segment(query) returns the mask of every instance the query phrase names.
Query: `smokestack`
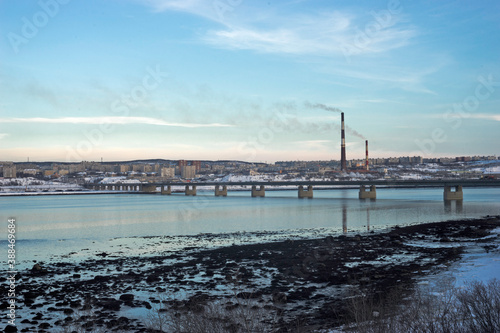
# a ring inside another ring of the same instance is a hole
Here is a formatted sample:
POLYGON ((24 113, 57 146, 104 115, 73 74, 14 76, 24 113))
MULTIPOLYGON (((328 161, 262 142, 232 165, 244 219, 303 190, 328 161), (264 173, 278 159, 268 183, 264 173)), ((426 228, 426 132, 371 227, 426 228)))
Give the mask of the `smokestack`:
POLYGON ((365 163, 366 171, 369 171, 369 162, 368 147, 368 140, 365 141, 366 147, 366 159, 365 163))
POLYGON ((341 171, 347 171, 346 162, 346 155, 345 136, 344 116, 344 114, 342 111, 341 116, 341 171))

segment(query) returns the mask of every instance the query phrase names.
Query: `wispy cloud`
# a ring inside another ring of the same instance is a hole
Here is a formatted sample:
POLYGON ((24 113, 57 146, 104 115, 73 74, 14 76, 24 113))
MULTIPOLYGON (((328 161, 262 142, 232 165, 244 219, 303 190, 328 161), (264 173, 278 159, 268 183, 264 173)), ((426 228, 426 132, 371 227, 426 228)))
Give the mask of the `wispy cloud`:
POLYGON ((142 3, 148 6, 157 12, 161 12, 169 10, 182 12, 189 13, 194 15, 201 16, 214 21, 220 21, 220 16, 218 13, 216 5, 219 1, 193 0, 134 0, 137 2, 142 3))
POLYGON ((500 121, 500 114, 471 114, 463 115, 456 113, 445 113, 443 114, 432 114, 428 115, 429 118, 438 119, 462 118, 471 119, 478 119, 487 120, 500 121))
POLYGON ((348 13, 336 11, 334 12, 311 15, 292 16, 284 18, 269 17, 266 22, 252 23, 244 25, 236 24, 221 30, 212 30, 207 33, 204 39, 209 44, 223 48, 252 50, 265 53, 303 54, 329 56, 333 55, 344 56, 347 48, 351 54, 369 54, 387 51, 407 45, 416 34, 414 29, 395 26, 382 28, 370 37, 362 46, 357 41, 362 33, 355 22, 356 18, 348 13))
POLYGON ((269 53, 322 55, 326 56, 337 55, 343 56, 347 47, 352 54, 369 54, 383 52, 405 46, 417 33, 415 28, 401 25, 403 15, 395 14, 390 17, 390 22, 382 27, 373 17, 363 18, 346 10, 323 10, 311 11, 307 14, 287 14, 288 6, 294 7, 294 3, 278 6, 280 10, 273 10, 268 6, 260 9, 252 3, 222 4, 217 1, 191 0, 136 0, 151 7, 155 11, 159 12, 168 10, 185 12, 193 15, 200 16, 223 25, 224 29, 213 29, 202 33, 202 40, 211 45, 222 48, 232 49, 251 50, 264 53, 269 53), (363 29, 369 23, 373 23, 371 28, 378 27, 377 32, 370 31, 363 36, 363 29), (358 42, 363 39, 362 45, 358 42))
POLYGON ((73 117, 51 118, 0 118, 0 123, 32 123, 55 124, 111 124, 124 125, 141 124, 163 126, 192 128, 209 127, 233 127, 233 125, 217 123, 209 123, 205 124, 195 123, 183 123, 167 122, 161 119, 144 117, 107 117, 73 117))
POLYGON ((500 121, 500 114, 472 114, 466 118, 477 119, 482 119, 489 120, 500 121))
POLYGON ((333 144, 331 140, 305 140, 301 141, 298 141, 292 142, 297 145, 302 149, 308 149, 321 150, 329 147, 333 144))

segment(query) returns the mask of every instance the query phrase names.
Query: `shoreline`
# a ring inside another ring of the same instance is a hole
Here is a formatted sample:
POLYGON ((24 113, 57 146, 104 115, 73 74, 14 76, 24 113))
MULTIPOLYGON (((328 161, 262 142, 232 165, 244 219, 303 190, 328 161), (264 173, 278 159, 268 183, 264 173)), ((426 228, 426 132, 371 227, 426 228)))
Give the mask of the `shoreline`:
MULTIPOLYGON (((265 322, 277 329, 284 329, 297 321, 310 330, 330 329, 344 323, 348 314, 345 299, 354 290, 370 290, 374 294, 384 294, 396 287, 408 290, 421 278, 445 270, 444 266, 460 261, 464 253, 472 248, 476 251, 490 251, 498 254, 499 235, 491 232, 500 226, 500 215, 482 218, 417 224, 360 234, 328 235, 324 237, 227 246, 212 248, 186 248, 180 252, 140 257, 127 257, 126 245, 121 250, 121 256, 101 253, 80 263, 58 262, 46 266, 42 263, 39 269, 21 271, 18 275, 20 327, 28 331, 35 329, 44 332, 79 323, 72 317, 86 309, 94 311, 93 324, 108 329, 126 329, 125 332, 144 332, 146 315, 162 304, 182 316, 215 304, 228 311, 236 304, 267 313, 265 322), (268 317, 269 313, 275 315, 276 322, 268 317)), ((198 237, 222 237, 215 233, 198 237)))

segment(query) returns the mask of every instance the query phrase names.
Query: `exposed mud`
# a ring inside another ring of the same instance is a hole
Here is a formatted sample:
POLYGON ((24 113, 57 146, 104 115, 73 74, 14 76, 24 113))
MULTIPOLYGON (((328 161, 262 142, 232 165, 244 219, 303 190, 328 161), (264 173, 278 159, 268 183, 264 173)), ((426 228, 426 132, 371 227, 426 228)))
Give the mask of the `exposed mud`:
MULTIPOLYGON (((492 230, 500 226, 500 216, 480 219, 421 224, 391 229, 385 232, 332 236, 309 240, 289 240, 273 243, 232 246, 208 250, 191 248, 175 255, 148 257, 113 257, 104 252, 80 264, 60 263, 47 267, 42 264, 17 275, 17 329, 22 332, 38 332, 73 331, 77 327, 94 328, 106 331, 145 332, 147 311, 202 312, 205 305, 214 304, 229 312, 238 307, 248 307, 266 314, 260 319, 268 321, 268 330, 285 332, 298 325, 312 331, 337 326, 348 320, 349 303, 346 299, 353 291, 360 288, 366 292, 383 295, 397 288, 402 291, 410 289, 419 276, 445 269, 445 265, 460 258, 465 246, 474 246, 483 251, 499 251, 498 234, 491 234, 492 230)), ((5 312, 7 307, 7 290, 4 283, 0 308, 5 312)))

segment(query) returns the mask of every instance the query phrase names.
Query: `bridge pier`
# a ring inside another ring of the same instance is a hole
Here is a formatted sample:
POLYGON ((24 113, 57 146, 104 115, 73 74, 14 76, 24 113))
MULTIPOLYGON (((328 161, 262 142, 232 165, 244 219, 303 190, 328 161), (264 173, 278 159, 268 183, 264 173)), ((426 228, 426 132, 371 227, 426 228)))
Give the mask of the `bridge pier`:
POLYGON ((453 191, 451 190, 451 186, 445 186, 444 188, 444 192, 443 196, 445 201, 452 200, 463 200, 463 189, 461 185, 457 185, 459 186, 455 186, 455 191, 453 191))
POLYGON ((142 188, 142 192, 149 193, 155 193, 156 191, 156 186, 154 185, 143 185, 142 188))
POLYGON ((161 194, 164 195, 171 195, 172 192, 171 187, 170 185, 167 185, 167 190, 162 184, 161 189, 161 194))
POLYGON ((251 196, 254 197, 265 197, 265 187, 264 185, 260 185, 260 189, 258 191, 257 188, 254 184, 252 187, 252 191, 251 196))
POLYGON ((312 185, 309 185, 305 191, 303 185, 300 185, 298 189, 298 198, 313 198, 313 189, 312 185))
POLYGON ((366 191, 366 189, 364 185, 361 185, 360 188, 359 195, 359 199, 376 199, 376 189, 375 185, 371 185, 369 191, 366 191))
POLYGON ((221 185, 216 185, 215 188, 215 196, 222 196, 226 197, 227 195, 227 187, 226 185, 220 186, 221 185))
POLYGON ((185 188, 185 195, 188 196, 196 196, 196 185, 192 185, 192 187, 190 190, 190 185, 186 185, 185 188))

